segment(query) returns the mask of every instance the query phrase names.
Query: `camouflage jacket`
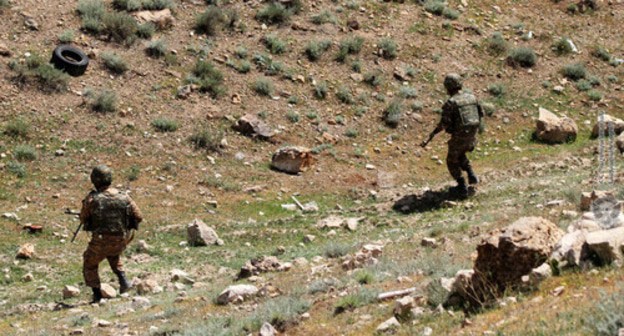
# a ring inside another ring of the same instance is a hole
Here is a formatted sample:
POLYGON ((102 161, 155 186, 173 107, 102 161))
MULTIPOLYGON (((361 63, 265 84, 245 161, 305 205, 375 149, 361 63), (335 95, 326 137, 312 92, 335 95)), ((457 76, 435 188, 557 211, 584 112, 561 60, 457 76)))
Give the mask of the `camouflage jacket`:
MULTIPOLYGON (((440 122, 438 127, 440 127, 448 133, 454 138, 463 138, 467 139, 474 138, 479 128, 475 127, 466 128, 461 126, 461 122, 459 112, 457 106, 452 100, 460 95, 469 95, 476 100, 472 94, 464 92, 460 92, 448 99, 443 106, 440 122)), ((483 117, 482 106, 477 102, 477 107, 480 119, 483 117)))
POLYGON ((82 208, 80 214, 80 219, 85 231, 91 231, 95 233, 114 234, 121 234, 125 233, 131 229, 137 229, 139 224, 143 218, 141 213, 135 202, 126 194, 114 188, 108 188, 102 191, 91 191, 82 202, 82 208))

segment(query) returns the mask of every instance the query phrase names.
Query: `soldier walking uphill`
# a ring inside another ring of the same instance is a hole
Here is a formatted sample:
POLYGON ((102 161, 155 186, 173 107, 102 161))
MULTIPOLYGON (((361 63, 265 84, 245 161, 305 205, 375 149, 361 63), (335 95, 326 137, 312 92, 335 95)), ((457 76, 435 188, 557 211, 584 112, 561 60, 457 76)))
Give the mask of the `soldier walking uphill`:
POLYGON ((133 237, 133 230, 138 229, 138 225, 142 220, 141 212, 133 200, 127 195, 110 186, 112 182, 112 170, 103 164, 93 168, 90 178, 96 189, 90 192, 83 201, 80 215, 80 219, 85 231, 92 232, 92 237, 86 250, 83 255, 83 273, 86 285, 93 289, 93 302, 97 304, 102 298, 98 269, 100 262, 107 259, 112 271, 118 276, 121 294, 125 292, 130 288, 124 272, 120 256, 133 237))
POLYGON ((444 85, 450 97, 443 106, 441 120, 435 129, 430 135, 428 139, 420 145, 424 148, 435 136, 435 135, 443 130, 450 134, 451 138, 448 142, 447 167, 452 177, 457 181, 458 185, 450 190, 460 197, 466 197, 468 193, 466 182, 462 175, 462 170, 466 172, 469 184, 477 184, 479 181, 472 168, 466 153, 473 151, 476 145, 476 135, 479 129, 483 114, 482 109, 476 98, 472 93, 462 92, 462 84, 461 77, 457 74, 449 74, 445 77, 444 85))

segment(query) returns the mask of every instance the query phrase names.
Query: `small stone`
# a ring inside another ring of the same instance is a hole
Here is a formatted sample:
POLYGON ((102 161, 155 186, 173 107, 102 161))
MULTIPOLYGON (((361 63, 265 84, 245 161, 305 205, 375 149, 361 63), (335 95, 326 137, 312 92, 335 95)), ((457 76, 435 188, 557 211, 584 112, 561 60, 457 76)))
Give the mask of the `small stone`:
POLYGON ((392 317, 379 325, 376 329, 376 331, 382 333, 392 331, 400 327, 400 324, 398 320, 394 317, 392 317))
POLYGON ((277 331, 270 323, 266 322, 262 325, 262 326, 259 333, 260 336, 273 336, 277 335, 277 331))
POLYGON ((561 286, 557 287, 553 290, 551 292, 552 295, 555 296, 559 296, 564 292, 565 288, 565 286, 561 286))
POLYGON ((429 247, 433 248, 437 247, 438 244, 436 239, 434 238, 433 238, 426 237, 421 240, 421 246, 425 247, 429 247))
POLYGON ((76 329, 72 330, 69 334, 70 335, 83 335, 84 333, 84 329, 76 329))
POLYGON ((424 336, 431 336, 433 333, 433 329, 429 327, 425 327, 422 334, 424 336))
POLYGON ((55 156, 60 157, 60 156, 64 156, 65 152, 64 150, 60 149, 59 149, 55 151, 55 156))
POLYGON ((104 283, 105 284, 101 284, 100 288, 102 293, 102 297, 108 299, 117 297, 117 291, 111 285, 104 283))
POLYGON ((26 274, 22 277, 22 281, 26 282, 30 282, 34 280, 34 277, 32 273, 28 273, 26 274))
POLYGON ((62 297, 63 295, 63 299, 71 298, 79 296, 81 292, 80 289, 74 286, 67 285, 63 288, 62 297))
POLYGON ((312 235, 305 235, 303 239, 304 244, 305 243, 309 243, 313 242, 316 238, 316 236, 312 235))
POLYGON ((30 243, 26 243, 20 247, 16 255, 16 258, 21 259, 32 259, 34 256, 35 252, 34 245, 30 243))
POLYGON ((98 322, 98 326, 101 327, 109 327, 113 324, 111 322, 104 320, 99 320, 98 322))

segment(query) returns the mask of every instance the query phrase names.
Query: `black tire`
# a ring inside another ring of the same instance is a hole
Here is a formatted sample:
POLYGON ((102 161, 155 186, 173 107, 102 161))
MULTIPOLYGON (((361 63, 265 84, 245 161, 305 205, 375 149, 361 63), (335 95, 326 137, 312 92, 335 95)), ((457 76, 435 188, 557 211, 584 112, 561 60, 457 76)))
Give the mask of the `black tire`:
POLYGON ((58 69, 63 71, 74 77, 80 76, 85 73, 89 63, 89 59, 84 52, 77 48, 70 45, 59 45, 54 51, 50 62, 58 69))

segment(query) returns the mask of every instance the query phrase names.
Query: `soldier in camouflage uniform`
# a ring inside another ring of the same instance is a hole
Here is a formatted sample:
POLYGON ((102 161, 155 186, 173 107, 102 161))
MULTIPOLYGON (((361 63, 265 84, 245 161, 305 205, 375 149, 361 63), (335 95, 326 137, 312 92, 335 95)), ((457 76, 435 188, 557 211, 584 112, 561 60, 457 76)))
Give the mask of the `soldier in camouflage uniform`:
POLYGON ((82 202, 82 208, 80 214, 80 219, 85 231, 92 232, 92 238, 83 256, 83 273, 86 285, 93 289, 93 302, 97 304, 102 298, 98 269, 100 262, 106 259, 119 280, 121 294, 126 292, 130 287, 125 275, 120 257, 127 245, 132 239, 134 230, 138 229, 138 225, 142 220, 141 212, 135 203, 129 196, 110 186, 112 182, 112 172, 110 168, 104 165, 99 165, 93 169, 90 178, 96 189, 90 192, 82 202))
POLYGON ((468 193, 466 182, 462 175, 462 170, 466 172, 469 184, 477 184, 479 181, 471 166, 470 161, 465 154, 474 150, 477 142, 476 137, 483 115, 482 109, 476 98, 473 94, 466 92, 462 92, 462 84, 461 77, 457 74, 452 73, 445 76, 444 85, 450 97, 443 106, 441 119, 435 130, 431 133, 428 139, 420 145, 424 148, 435 136, 435 135, 443 130, 450 134, 451 138, 448 142, 447 167, 452 177, 457 181, 458 185, 451 190, 461 196, 466 196, 468 193))

